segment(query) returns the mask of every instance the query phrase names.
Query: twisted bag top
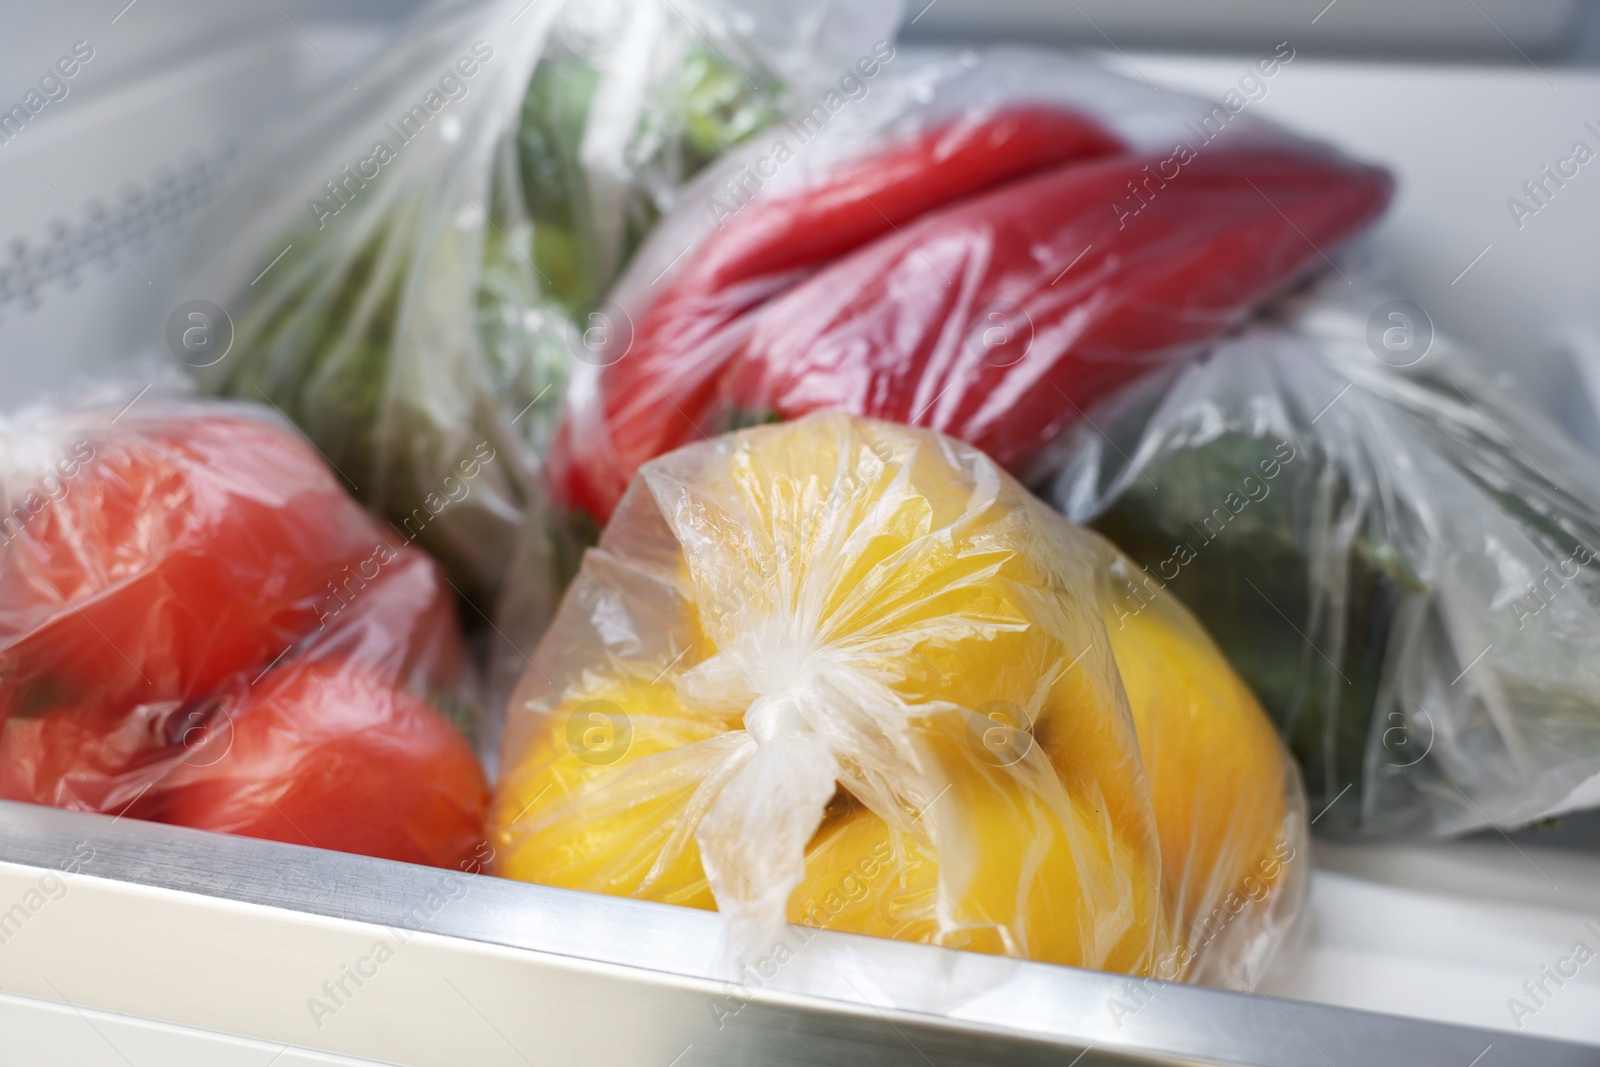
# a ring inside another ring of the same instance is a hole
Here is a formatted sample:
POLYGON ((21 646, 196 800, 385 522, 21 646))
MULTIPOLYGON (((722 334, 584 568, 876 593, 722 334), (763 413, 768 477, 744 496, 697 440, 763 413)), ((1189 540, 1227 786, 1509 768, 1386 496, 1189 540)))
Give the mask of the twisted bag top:
POLYGON ((1020 956, 1169 977, 1251 970, 1299 891, 1293 855, 1303 818, 1295 776, 1261 710, 1177 602, 1143 585, 1109 544, 1051 512, 976 449, 935 433, 841 415, 818 415, 690 446, 644 467, 567 595, 514 700, 493 827, 503 874, 553 884, 719 909, 745 952, 765 951, 792 921, 1020 956))

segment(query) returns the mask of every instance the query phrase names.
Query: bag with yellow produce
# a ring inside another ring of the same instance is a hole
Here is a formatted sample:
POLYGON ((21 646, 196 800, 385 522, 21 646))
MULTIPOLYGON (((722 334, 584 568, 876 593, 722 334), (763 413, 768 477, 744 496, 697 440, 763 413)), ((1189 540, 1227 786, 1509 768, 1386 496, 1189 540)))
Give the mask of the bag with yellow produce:
POLYGON ((1279 726, 1302 766, 1319 830, 1343 835, 1421 837, 1513 826, 1600 804, 1600 580, 1592 565, 1600 548, 1600 467, 1523 400, 1474 374, 1464 352, 1436 333, 1422 308, 1379 291, 1350 292, 1340 283, 1280 309, 1278 317, 1218 346, 1205 359, 1133 386, 1089 411, 1089 422, 1062 440, 1052 498, 1069 518, 1094 525, 1142 566, 1146 581, 1183 601, 1199 617, 1279 726))
POLYGON ((934 432, 840 414, 817 414, 688 446, 644 466, 566 595, 514 698, 490 826, 500 874, 543 883, 722 911, 741 955, 763 954, 794 923, 1142 975, 1235 985, 1254 980, 1297 910, 1304 884, 1304 805, 1296 771, 1258 705, 1190 615, 1172 598, 1136 586, 1137 571, 1105 541, 1057 516, 975 448, 934 432))

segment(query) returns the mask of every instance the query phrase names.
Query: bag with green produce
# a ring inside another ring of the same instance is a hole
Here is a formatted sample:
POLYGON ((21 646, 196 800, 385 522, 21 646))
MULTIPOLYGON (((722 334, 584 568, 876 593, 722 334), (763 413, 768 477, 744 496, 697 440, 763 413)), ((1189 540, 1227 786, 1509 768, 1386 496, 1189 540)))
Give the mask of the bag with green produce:
POLYGON ((179 300, 213 300, 232 319, 232 342, 189 350, 180 330, 172 344, 213 392, 272 403, 296 422, 366 502, 383 512, 397 531, 437 554, 460 590, 490 614, 510 573, 518 573, 516 617, 531 637, 552 606, 568 561, 561 536, 543 516, 540 459, 573 359, 597 359, 610 323, 598 299, 682 184, 719 154, 777 118, 792 95, 839 76, 862 50, 891 33, 900 13, 896 0, 737 4, 716 0, 483 0, 434 4, 351 89, 336 83, 318 109, 294 116, 267 136, 207 224, 198 229, 179 300))
POLYGON ((1600 469, 1529 406, 1473 373, 1416 306, 1378 296, 1357 300, 1314 296, 1172 373, 1143 381, 1103 403, 1062 444, 1052 498, 1061 510, 1107 535, 1144 568, 1137 585, 1172 591, 1195 612, 1277 722, 1301 762, 1320 829, 1350 835, 1433 836, 1517 825, 1600 803, 1600 577, 1591 566, 1600 547, 1600 469))

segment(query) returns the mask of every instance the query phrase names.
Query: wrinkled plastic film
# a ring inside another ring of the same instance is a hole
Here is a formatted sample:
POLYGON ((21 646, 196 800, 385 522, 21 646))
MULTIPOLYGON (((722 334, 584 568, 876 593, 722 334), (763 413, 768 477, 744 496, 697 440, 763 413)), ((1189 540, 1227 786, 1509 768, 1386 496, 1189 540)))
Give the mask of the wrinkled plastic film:
POLYGON ((1435 337, 1422 360, 1400 359, 1367 341, 1368 299, 1324 295, 1292 305, 1279 323, 1258 327, 1174 375, 1108 402, 1093 418, 1122 452, 1084 432, 1065 441, 1053 498, 1071 518, 1093 522, 1194 610, 1271 713, 1303 765, 1313 809, 1331 805, 1317 825, 1332 833, 1437 837, 1495 825, 1510 827, 1597 803, 1600 678, 1593 667, 1600 593, 1587 562, 1600 526, 1592 504, 1600 484, 1594 465, 1515 396, 1480 381, 1445 337, 1435 337))
POLYGON ((1114 570, 1127 566, 1105 542, 1058 519, 974 448, 924 431, 842 416, 813 416, 785 426, 749 430, 678 451, 645 467, 567 594, 514 699, 490 833, 502 875, 723 911, 739 952, 754 959, 780 939, 786 922, 1141 974, 1235 982, 1258 967, 1298 903, 1304 810, 1292 767, 1258 707, 1184 610, 1168 600, 1119 631, 1114 570), (1219 925, 1210 943, 1183 931, 1206 918, 1219 925), (1165 778, 1146 777, 1152 758, 1165 778))
POLYGON ((10 799, 154 820, 445 866, 473 856, 480 843, 487 788, 466 737, 481 724, 481 694, 463 645, 452 592, 434 562, 372 522, 294 429, 242 406, 141 397, 110 407, 26 412, 5 421, 4 542, 0 546, 0 794, 10 799))
POLYGON ((853 34, 887 34, 899 10, 889 0, 846 11, 825 3, 773 9, 755 18, 716 2, 540 0, 435 4, 361 79, 360 93, 332 94, 317 109, 271 131, 196 241, 183 295, 211 297, 227 308, 237 333, 230 354, 200 372, 205 384, 225 394, 272 402, 302 426, 365 501, 379 509, 402 535, 438 555, 458 587, 486 613, 494 614, 506 575, 516 575, 518 611, 501 616, 516 645, 531 645, 576 561, 568 532, 546 512, 540 464, 572 362, 596 357, 584 347, 596 304, 656 216, 670 207, 683 181, 728 147, 773 120, 784 99, 832 57, 810 49, 854 49, 853 34))
POLYGON ((929 426, 977 444, 1010 468, 1022 471, 1083 404, 1237 324, 1256 303, 1322 263, 1311 247, 1335 247, 1375 218, 1390 194, 1387 176, 1239 111, 1125 80, 1085 61, 1016 49, 917 56, 886 46, 861 57, 851 95, 799 101, 785 119, 706 170, 659 225, 610 295, 631 332, 621 359, 576 369, 551 453, 551 487, 559 504, 604 521, 641 463, 706 433, 830 408, 929 426))

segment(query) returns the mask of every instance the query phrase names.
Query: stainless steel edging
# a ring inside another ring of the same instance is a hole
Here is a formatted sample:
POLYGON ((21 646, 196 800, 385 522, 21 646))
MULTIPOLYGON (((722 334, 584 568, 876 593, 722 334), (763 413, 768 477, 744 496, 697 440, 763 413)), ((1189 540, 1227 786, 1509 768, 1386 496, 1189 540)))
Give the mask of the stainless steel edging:
POLYGON ((714 914, 280 844, 0 801, 0 861, 40 871, 71 870, 81 876, 518 949, 540 976, 541 997, 592 996, 598 987, 610 991, 642 1028, 665 1018, 674 1022, 647 1067, 664 1067, 685 1047, 680 1067, 708 1064, 936 1064, 1246 1064, 1258 1067, 1385 1067, 1597 1064, 1600 1051, 1576 1045, 1272 998, 1158 982, 1131 994, 1124 977, 842 934, 794 929, 794 947, 769 968, 738 975, 724 959, 722 925, 714 914), (1138 1009, 1119 1018, 1109 1009, 1114 1000, 1138 1009))

